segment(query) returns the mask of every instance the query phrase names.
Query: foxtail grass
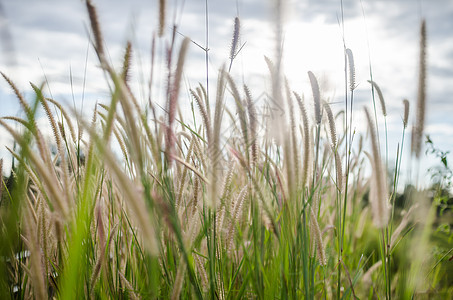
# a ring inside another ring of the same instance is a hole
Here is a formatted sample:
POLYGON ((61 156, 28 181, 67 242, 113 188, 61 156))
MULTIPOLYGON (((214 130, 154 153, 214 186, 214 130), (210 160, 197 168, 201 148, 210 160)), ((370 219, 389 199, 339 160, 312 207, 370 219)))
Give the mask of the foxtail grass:
MULTIPOLYGON (((33 101, 29 101, 8 76, 1 74, 18 100, 23 115, 0 117, 0 125, 13 139, 18 147, 8 147, 14 162, 10 178, 2 177, 0 211, 0 291, 5 298, 193 299, 319 299, 416 297, 429 286, 435 298, 451 294, 444 263, 448 250, 436 261, 431 253, 433 243, 436 202, 430 203, 421 191, 412 196, 406 194, 403 208, 397 180, 402 175, 404 137, 409 117, 409 101, 404 101, 401 144, 397 148, 392 191, 387 178, 387 164, 383 163, 376 118, 366 108, 365 117, 369 135, 354 132, 353 105, 356 76, 352 50, 345 47, 346 110, 340 110, 320 86, 315 73, 308 71, 309 91, 293 91, 282 70, 283 1, 276 1, 276 48, 274 62, 265 57, 272 85, 268 99, 256 98, 260 93, 245 83, 240 84, 229 70, 241 48, 239 22, 236 18, 229 56, 230 67, 219 68, 217 84, 205 85, 190 86, 183 94, 182 76, 191 72, 185 67, 191 39, 178 40, 175 27, 165 35, 167 1, 159 1, 158 34, 161 38, 152 37, 150 79, 146 104, 135 97, 133 70, 134 44, 126 42, 119 72, 106 57, 107 49, 96 8, 91 1, 86 1, 94 48, 111 93, 92 108, 91 121, 81 117, 76 108, 68 109, 57 99, 47 96, 40 85, 31 85, 33 101), (165 93, 155 99, 155 64, 160 62, 167 67, 165 93), (263 106, 278 106, 277 115, 261 114, 261 101, 273 101, 263 106), (167 57, 161 59, 155 50, 160 42, 168 45, 167 57), (190 116, 182 112, 184 101, 195 103, 190 116), (47 119, 49 133, 41 126, 40 111, 47 119), (421 222, 421 207, 430 212, 427 222, 421 222), (407 251, 418 244, 423 251, 407 251), (422 274, 413 277, 408 270, 422 274)), ((381 90, 371 79, 371 87, 383 102, 381 90)), ((382 106, 385 119, 394 117, 382 106)), ((0 159, 0 170, 5 167, 5 160, 0 159)))

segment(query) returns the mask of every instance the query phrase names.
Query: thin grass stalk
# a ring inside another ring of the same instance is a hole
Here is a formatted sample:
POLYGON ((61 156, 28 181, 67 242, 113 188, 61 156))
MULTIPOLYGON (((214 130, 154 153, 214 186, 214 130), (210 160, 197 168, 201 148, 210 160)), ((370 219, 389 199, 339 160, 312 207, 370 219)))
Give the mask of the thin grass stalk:
POLYGON ((387 190, 385 175, 382 169, 382 164, 379 153, 376 134, 370 115, 367 109, 365 107, 365 112, 370 130, 373 156, 366 153, 372 164, 373 170, 372 181, 370 191, 370 200, 373 210, 373 222, 377 228, 381 229, 380 242, 380 254, 382 263, 385 282, 386 294, 386 298, 391 297, 391 287, 389 270, 390 264, 390 257, 388 254, 389 235, 387 225, 388 221, 387 190))
MULTIPOLYGON (((390 257, 389 250, 387 246, 390 242, 390 235, 388 226, 382 230, 382 241, 381 239, 382 253, 383 257, 382 258, 384 269, 384 277, 386 281, 386 298, 389 299, 391 298, 391 293, 390 270, 390 257)), ((380 101, 383 116, 384 116, 385 145, 386 149, 385 154, 385 172, 387 172, 388 164, 388 140, 387 117, 387 112, 385 102, 382 91, 377 84, 373 81, 369 81, 375 88, 378 94, 378 97, 380 101)), ((393 207, 392 210, 393 213, 393 207)))
POLYGON ((181 257, 179 265, 177 269, 173 290, 171 295, 171 299, 173 300, 180 299, 180 296, 184 281, 186 266, 184 261, 181 257))
MULTIPOLYGON (((198 209, 195 209, 192 215, 188 221, 188 227, 186 233, 185 240, 187 249, 193 249, 194 245, 195 237, 196 239, 198 232, 199 234, 199 216, 198 209)), ((195 207, 199 206, 196 202, 195 207)))
POLYGON ((291 91, 289 87, 289 84, 287 80, 285 80, 286 96, 288 107, 289 118, 290 124, 290 139, 289 144, 291 148, 291 153, 288 149, 288 154, 290 153, 292 154, 286 160, 289 165, 289 171, 291 175, 294 179, 288 177, 288 180, 294 181, 293 188, 295 191, 298 190, 299 180, 300 160, 298 150, 298 145, 296 135, 296 122, 294 113, 294 109, 293 100, 291 95, 291 91))
POLYGON ((180 84, 186 55, 190 41, 190 38, 185 38, 182 43, 179 53, 175 74, 173 79, 171 82, 169 97, 167 103, 167 120, 166 139, 166 143, 167 161, 172 162, 170 157, 174 150, 173 151, 175 141, 174 140, 173 124, 175 119, 175 115, 177 106, 177 101, 179 96, 180 84))
POLYGON ((338 195, 339 197, 342 193, 343 189, 343 177, 342 164, 340 156, 338 151, 339 150, 332 147, 332 151, 334 155, 335 166, 336 172, 336 183, 338 195))
POLYGON ((30 252, 30 265, 31 263, 30 273, 33 283, 33 290, 39 299, 44 299, 48 298, 47 290, 47 286, 43 274, 43 268, 42 268, 40 251, 39 242, 37 239, 37 232, 32 228, 37 228, 31 224, 30 225, 31 218, 27 217, 24 219, 28 240, 26 243, 30 252))
POLYGON ((39 218, 38 213, 36 208, 39 201, 42 202, 42 198, 38 200, 38 196, 35 196, 31 189, 32 188, 30 188, 27 193, 27 201, 26 201, 28 205, 30 216, 32 219, 33 224, 38 224, 39 222, 39 218))
POLYGON ((122 135, 119 131, 119 129, 115 127, 113 130, 113 133, 119 145, 124 158, 126 162, 129 161, 129 157, 127 149, 125 145, 124 137, 122 135))
POLYGON ((342 204, 340 196, 337 191, 337 199, 338 227, 341 231, 338 237, 339 256, 338 269, 337 296, 338 298, 340 293, 341 279, 342 260, 346 214, 348 194, 350 165, 353 135, 352 134, 353 108, 355 84, 355 67, 353 54, 351 50, 347 48, 344 39, 343 5, 341 5, 342 13, 343 31, 344 55, 345 102, 345 136, 346 140, 345 144, 346 162, 346 173, 343 203, 342 204), (349 122, 348 119, 348 69, 349 71, 349 99, 350 103, 349 108, 349 122))
POLYGON ((99 239, 99 244, 100 244, 98 256, 94 266, 90 281, 90 285, 92 292, 98 279, 100 274, 101 268, 103 264, 106 252, 108 240, 106 238, 103 218, 102 214, 102 210, 101 201, 98 201, 95 208, 95 216, 97 225, 96 227, 99 239))
POLYGON ((86 0, 86 5, 90 21, 92 32, 93 30, 94 40, 94 47, 98 56, 101 65, 103 65, 107 63, 106 61, 104 49, 102 33, 100 29, 99 20, 97 14, 96 7, 92 4, 91 0, 86 0))
POLYGON ((208 286, 208 279, 207 275, 206 270, 199 256, 200 255, 194 255, 194 258, 197 270, 198 270, 199 277, 201 278, 202 286, 203 290, 206 291, 208 286))
POLYGON ((383 117, 384 115, 385 129, 386 149, 386 164, 385 164, 388 168, 388 139, 387 120, 387 113, 385 101, 383 95, 383 94, 380 88, 375 81, 368 80, 369 83, 373 85, 378 95, 378 97, 380 101, 382 112, 383 117))
MULTIPOLYGON (((403 102, 404 107, 403 122, 403 129, 401 141, 401 146, 398 146, 397 153, 397 158, 395 170, 394 184, 393 189, 391 200, 392 210, 391 208, 390 225, 386 228, 387 234, 386 248, 387 256, 387 280, 386 284, 387 288, 387 298, 391 299, 392 295, 391 290, 391 280, 390 280, 392 268, 391 267, 391 258, 392 244, 394 241, 394 232, 393 230, 395 202, 398 185, 400 174, 401 165, 403 153, 405 132, 407 126, 409 114, 409 104, 408 100, 404 99, 403 102)), ((399 233, 399 232, 405 225, 403 224, 406 219, 407 215, 411 212, 412 207, 407 214, 406 214, 401 223, 397 228, 395 232, 399 233)))
POLYGON ((274 43, 275 51, 275 57, 274 55, 275 66, 271 72, 272 78, 272 94, 274 109, 276 109, 276 117, 272 116, 270 121, 273 123, 268 124, 269 128, 273 128, 270 135, 276 140, 277 144, 281 144, 284 141, 280 139, 281 133, 284 128, 282 125, 283 123, 284 104, 282 94, 282 83, 283 65, 282 61, 283 55, 283 31, 285 18, 284 17, 284 1, 280 0, 276 0, 274 3, 274 16, 275 20, 274 24, 275 44, 274 43))
MULTIPOLYGON (((217 204, 217 183, 218 183, 221 154, 220 145, 220 133, 223 115, 224 107, 224 91, 226 87, 226 72, 221 68, 219 75, 217 83, 217 87, 216 100, 213 124, 212 137, 212 143, 208 143, 208 153, 209 165, 204 167, 208 168, 209 175, 209 180, 210 184, 208 190, 208 201, 207 203, 210 208, 215 208, 217 204)), ((200 147, 198 147, 199 153, 202 154, 200 147)), ((195 146, 199 146, 197 143, 195 146)))
POLYGON ((267 57, 265 57, 265 61, 269 69, 271 77, 272 85, 272 100, 270 104, 270 117, 266 119, 267 123, 266 127, 268 136, 276 141, 275 142, 279 145, 281 145, 283 141, 280 133, 281 133, 283 129, 283 125, 284 121, 283 116, 285 112, 283 108, 284 106, 282 97, 280 72, 279 65, 275 66, 273 62, 267 57))
MULTIPOLYGON (((194 154, 197 158, 201 165, 201 169, 206 171, 207 169, 207 163, 205 157, 206 159, 204 152, 199 143, 198 139, 194 139, 194 154)), ((209 144, 208 147, 209 149, 209 144)))
POLYGON ((246 198, 249 186, 247 184, 240 192, 237 197, 232 211, 231 218, 228 231, 227 240, 227 249, 230 254, 232 254, 234 250, 233 244, 235 232, 235 229, 238 223, 242 216, 243 208, 243 203, 246 198))
POLYGON ((321 123, 321 101, 319 85, 317 80, 314 74, 310 71, 308 71, 308 75, 310 80, 311 87, 313 95, 314 103, 314 111, 315 121, 317 125, 321 123))
POLYGON ((325 101, 323 101, 323 107, 326 113, 329 125, 331 140, 332 146, 335 150, 337 147, 337 142, 336 131, 335 120, 331 109, 329 104, 325 101))
POLYGON ((387 200, 388 202, 387 186, 385 173, 382 167, 378 146, 376 133, 375 128, 372 122, 371 117, 367 109, 365 108, 365 113, 370 131, 371 139, 372 156, 369 157, 372 163, 374 173, 373 178, 372 190, 370 193, 370 202, 374 208, 373 211, 373 219, 374 223, 377 228, 383 228, 387 225, 388 219, 388 207, 387 200))
POLYGON ((425 120, 426 104, 426 71, 427 67, 426 58, 426 24, 425 20, 422 20, 420 31, 420 43, 419 66, 418 91, 417 96, 416 121, 416 125, 414 126, 412 135, 414 136, 413 143, 411 149, 412 154, 414 154, 417 159, 420 159, 425 120))
POLYGON ((208 143, 212 143, 211 123, 210 116, 206 109, 201 97, 198 95, 192 90, 190 90, 190 92, 192 96, 195 100, 199 109, 201 115, 203 120, 203 123, 205 128, 206 136, 208 143))
POLYGON ((310 299, 310 294, 309 273, 309 242, 309 238, 307 230, 307 219, 306 221, 307 215, 306 217, 307 212, 305 208, 302 211, 302 230, 303 252, 302 257, 303 277, 304 285, 305 299, 310 299))
MULTIPOLYGON (((354 60, 353 53, 351 49, 347 48, 345 51, 346 53, 348 65, 349 75, 349 89, 352 93, 354 91, 356 87, 355 80, 355 65, 354 60)), ((352 100, 351 102, 351 107, 352 105, 352 100)))
POLYGON ((158 28, 158 33, 159 37, 162 37, 164 34, 165 28, 165 24, 166 6, 166 0, 159 0, 159 19, 158 17, 159 23, 158 28))
POLYGON ((247 110, 248 114, 249 123, 250 131, 251 162, 251 166, 253 169, 257 162, 258 158, 258 148, 257 123, 257 115, 255 107, 250 90, 245 84, 244 86, 244 90, 246 97, 247 110))
MULTIPOLYGON (((409 101, 406 99, 404 99, 403 102, 404 107, 403 122, 403 130, 401 143, 400 152, 400 157, 398 169, 398 174, 400 174, 401 164, 401 160, 403 153, 404 144, 405 134, 408 123, 409 114, 410 106, 409 101)), ((400 180, 397 180, 396 185, 396 189, 398 186, 398 181, 400 180)))
POLYGON ((230 63, 228 71, 228 74, 231 70, 231 66, 232 68, 233 61, 238 53, 239 40, 240 30, 240 22, 239 17, 235 17, 234 23, 234 27, 232 40, 230 48, 230 56, 229 54, 230 63))
POLYGON ((224 182, 220 198, 221 200, 222 205, 225 204, 225 201, 230 198, 233 186, 232 183, 234 168, 235 165, 234 160, 230 159, 228 170, 224 178, 224 182))
POLYGON ((184 161, 184 160, 177 156, 172 156, 171 158, 177 162, 181 163, 183 165, 188 169, 189 169, 202 180, 206 183, 208 184, 210 183, 206 177, 200 172, 198 171, 196 167, 184 161))
POLYGON ((132 56, 132 45, 130 41, 127 41, 124 55, 123 60, 123 64, 122 68, 121 77, 127 86, 130 78, 130 72, 132 56))
POLYGON ((199 87, 197 87, 197 91, 200 95, 201 99, 203 99, 205 103, 206 109, 209 117, 211 118, 211 111, 209 98, 207 90, 204 87, 201 83, 199 83, 199 87), (201 94, 200 92, 201 90, 201 94))
POLYGON ((52 103, 54 105, 55 105, 62 114, 69 128, 69 130, 73 143, 76 143, 77 139, 75 133, 75 131, 70 118, 68 114, 61 104, 54 100, 50 98, 46 98, 45 100, 52 103))
MULTIPOLYGON (((227 72, 225 76, 228 82, 231 89, 231 92, 235 101, 237 113, 238 113, 241 128, 242 136, 243 134, 244 144, 245 148, 247 149, 249 144, 249 137, 247 119, 245 110, 245 106, 239 94, 239 92, 235 83, 231 76, 230 76, 227 72)), ((246 154, 247 162, 250 162, 250 158, 249 151, 246 151, 246 154)))
POLYGON ((322 238, 321 231, 318 223, 317 218, 312 207, 311 206, 309 207, 310 211, 310 224, 313 229, 313 231, 314 235, 310 237, 315 241, 317 251, 317 255, 319 262, 319 264, 324 267, 324 265, 325 267, 327 262, 324 248, 322 238))
POLYGON ((155 111, 153 103, 152 104, 153 93, 154 71, 155 62, 156 44, 156 34, 153 32, 151 40, 150 55, 150 64, 149 75, 150 77, 148 83, 148 105, 150 109, 151 109, 153 113, 153 117, 156 119, 155 111))
POLYGON ((316 148, 314 165, 313 169, 312 188, 312 193, 314 192, 315 182, 317 177, 318 167, 319 151, 320 135, 321 125, 320 127, 322 117, 321 112, 321 101, 320 94, 319 85, 315 76, 311 71, 308 71, 308 75, 309 77, 313 95, 314 102, 315 118, 315 125, 316 135, 315 140, 316 140, 315 144, 316 148))
MULTIPOLYGON (((181 205, 181 201, 184 187, 185 185, 187 172, 187 168, 184 168, 180 180, 179 187, 177 195, 177 200, 176 198, 175 206, 178 207, 181 205)), ((186 164, 189 164, 191 159, 192 159, 192 155, 194 146, 194 138, 192 138, 190 142, 190 143, 186 157, 186 161, 185 159, 186 164)))
POLYGON ((310 151, 310 142, 311 140, 309 130, 309 123, 307 114, 302 98, 298 94, 294 92, 294 94, 298 103, 301 115, 302 115, 303 129, 303 141, 304 145, 303 150, 303 160, 302 158, 303 164, 302 172, 301 187, 304 189, 307 181, 309 169, 310 151))
MULTIPOLYGON (((48 265, 49 257, 48 253, 49 249, 48 237, 47 222, 47 217, 44 204, 42 199, 39 199, 34 210, 36 210, 36 214, 38 215, 37 229, 36 233, 38 246, 42 249, 41 256, 41 260, 44 264, 43 269, 45 275, 49 274, 49 263, 48 265)), ((48 284, 46 279, 46 286, 48 284)))
POLYGON ((404 111, 403 118, 402 117, 403 128, 401 140, 401 144, 399 146, 398 144, 397 154, 397 158, 395 170, 395 175, 392 196, 391 200, 392 210, 390 226, 390 237, 392 234, 393 221, 394 207, 394 203, 396 196, 399 180, 400 176, 400 172, 402 161, 404 144, 405 136, 405 132, 407 127, 409 115, 409 101, 406 99, 403 100, 404 111))
POLYGON ((148 124, 147 118, 145 114, 141 114, 141 123, 144 129, 146 137, 147 144, 151 153, 155 165, 157 170, 161 173, 162 168, 161 155, 160 157, 159 139, 157 138, 159 135, 159 131, 158 133, 157 131, 155 136, 152 135, 150 127, 148 124))
MULTIPOLYGON (((379 150, 380 148, 380 138, 378 122, 376 105, 375 96, 375 87, 372 83, 371 88, 371 92, 373 107, 375 122, 375 127, 377 138, 377 143, 379 146, 379 150)), ((368 55, 369 67, 370 81, 373 82, 373 76, 371 60, 369 44, 369 42, 367 42, 368 44, 368 55)), ((347 180, 348 178, 348 171, 347 173, 347 180)), ((362 11, 363 13, 363 9, 362 7, 362 11)), ((347 191, 347 186, 346 189, 347 191)))

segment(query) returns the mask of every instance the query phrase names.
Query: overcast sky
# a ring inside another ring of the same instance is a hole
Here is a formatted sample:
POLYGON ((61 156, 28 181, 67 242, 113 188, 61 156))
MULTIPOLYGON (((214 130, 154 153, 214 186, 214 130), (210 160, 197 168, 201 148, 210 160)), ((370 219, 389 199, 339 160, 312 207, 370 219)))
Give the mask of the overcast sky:
MULTIPOLYGON (((426 131, 443 151, 453 148, 453 0, 343 0, 344 38, 347 47, 353 51, 356 65, 356 78, 355 123, 359 132, 363 119, 362 107, 371 105, 371 91, 368 83, 370 59, 373 72, 373 79, 380 85, 387 103, 390 142, 389 149, 395 149, 401 135, 402 100, 407 97, 411 104, 411 116, 415 116, 419 43, 419 30, 421 19, 426 18, 428 38, 428 97, 426 131)), ((89 44, 88 21, 83 0, 2 0, 0 15, 0 36, 1 42, 0 67, 26 94, 30 92, 29 81, 39 85, 47 77, 50 87, 44 91, 58 100, 81 108, 83 90, 85 94, 83 104, 86 111, 91 111, 95 102, 109 102, 105 79, 99 69, 94 52, 89 44)), ((284 36, 284 71, 293 89, 310 99, 311 92, 306 71, 312 70, 320 81, 323 97, 333 103, 332 108, 336 112, 344 108, 344 63, 340 0, 286 0, 284 36)), ((268 72, 263 55, 274 57, 273 0, 209 0, 209 67, 210 79, 214 84, 217 70, 228 61, 234 18, 238 15, 241 21, 241 43, 245 45, 233 64, 232 73, 239 83, 246 82, 252 89, 252 93, 256 98, 269 88, 268 72)), ((107 48, 113 63, 119 67, 126 40, 131 40, 134 48, 133 74, 132 81, 135 92, 144 104, 147 97, 146 87, 149 76, 151 38, 157 26, 157 0, 140 1, 92 0, 97 8, 107 48)), ((206 81, 204 57, 205 52, 194 43, 205 46, 205 1, 200 0, 168 1, 166 37, 158 42, 158 53, 162 54, 173 20, 178 24, 179 42, 184 34, 193 40, 185 69, 185 89, 206 81)), ((18 115, 19 108, 7 85, 0 81, 0 116, 18 115)), ((4 146, 11 142, 4 130, 0 129, 0 154, 8 161, 4 146)), ((187 93, 183 92, 180 101, 185 108, 189 104, 187 93)), ((166 78, 156 75, 156 87, 163 86, 166 78)), ((154 97, 158 102, 163 96, 157 92, 154 97)), ((164 68, 158 66, 157 73, 164 74, 164 68)))

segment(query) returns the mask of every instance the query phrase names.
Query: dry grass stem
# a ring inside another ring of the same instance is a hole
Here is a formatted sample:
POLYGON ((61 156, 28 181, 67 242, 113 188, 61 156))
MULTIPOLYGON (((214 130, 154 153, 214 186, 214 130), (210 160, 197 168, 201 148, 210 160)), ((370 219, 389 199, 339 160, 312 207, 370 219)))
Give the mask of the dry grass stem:
POLYGON ((300 111, 302 116, 303 128, 303 141, 304 145, 303 150, 303 157, 302 178, 301 183, 304 188, 308 180, 309 169, 310 161, 311 138, 309 130, 310 130, 308 116, 302 99, 296 92, 294 94, 299 105, 300 111))
POLYGON ((355 67, 353 54, 351 50, 352 49, 347 48, 346 51, 347 58, 348 62, 349 70, 349 83, 350 91, 352 91, 356 88, 355 79, 355 67))
POLYGON ((159 0, 159 23, 158 27, 159 27, 158 33, 159 37, 162 37, 164 35, 165 25, 166 4, 166 0, 159 0))
POLYGON ((335 122, 330 106, 327 102, 323 101, 323 105, 324 109, 326 112, 328 120, 330 132, 331 139, 332 143, 332 147, 335 149, 337 148, 337 144, 336 129, 335 122))
POLYGON ((370 202, 373 208, 373 222, 377 228, 383 228, 387 225, 389 216, 388 195, 388 190, 386 178, 386 173, 381 161, 376 132, 374 124, 367 109, 365 107, 365 113, 368 124, 368 127, 370 131, 372 155, 368 155, 372 164, 373 172, 370 190, 370 202))
POLYGON ((405 129, 407 127, 409 115, 409 101, 406 99, 403 100, 404 108, 403 123, 405 129))
POLYGON ((387 116, 387 113, 385 101, 381 90, 379 86, 374 81, 368 80, 369 83, 372 84, 378 94, 378 97, 380 101, 382 112, 383 116, 387 116))
POLYGON ((309 77, 313 95, 314 102, 315 116, 315 120, 318 125, 321 123, 321 101, 319 85, 317 80, 314 74, 310 71, 308 71, 308 75, 309 77))
POLYGON ((412 136, 413 136, 411 150, 418 160, 420 158, 422 145, 423 134, 425 125, 426 99, 426 24, 424 19, 421 24, 420 33, 419 75, 418 82, 417 104, 416 111, 416 123, 413 129, 412 136))
POLYGON ((105 63, 105 58, 102 33, 100 29, 99 20, 97 14, 96 9, 92 3, 91 4, 91 0, 86 0, 86 5, 89 16, 92 31, 94 36, 95 41, 94 39, 95 44, 94 45, 101 64, 105 63))

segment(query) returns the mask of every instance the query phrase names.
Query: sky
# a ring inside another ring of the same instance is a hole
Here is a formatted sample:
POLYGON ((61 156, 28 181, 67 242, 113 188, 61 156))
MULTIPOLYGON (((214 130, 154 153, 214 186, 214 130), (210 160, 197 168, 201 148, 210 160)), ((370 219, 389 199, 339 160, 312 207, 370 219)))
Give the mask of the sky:
MULTIPOLYGON (((363 106, 371 107, 370 64, 374 81, 380 86, 387 103, 390 158, 401 139, 403 106, 402 100, 407 98, 411 104, 410 125, 415 115, 417 89, 420 21, 425 18, 427 26, 427 63, 428 67, 426 133, 430 135, 436 146, 445 151, 453 149, 453 10, 453 1, 447 0, 288 0, 284 2, 283 52, 283 69, 292 89, 310 99, 311 93, 307 71, 313 71, 320 83, 322 97, 332 103, 334 113, 344 109, 344 44, 353 51, 356 70, 356 84, 354 110, 354 122, 357 132, 364 132, 363 106)), ((89 23, 83 0, 2 0, 0 4, 0 70, 9 76, 26 96, 31 99, 30 81, 38 85, 47 80, 46 94, 63 103, 89 114, 96 102, 108 103, 108 90, 105 77, 100 70, 89 37, 89 23)), ((238 16, 241 23, 240 43, 243 47, 233 62, 231 73, 238 83, 246 83, 256 98, 262 97, 264 91, 270 92, 269 73, 263 56, 274 57, 274 0, 208 0, 209 82, 214 83, 221 65, 228 64, 234 18, 238 16)), ((107 50, 114 65, 119 67, 127 39, 132 41, 134 52, 132 83, 133 89, 140 101, 146 104, 149 75, 151 39, 158 26, 158 0, 139 1, 93 0, 97 8, 107 50)), ((206 46, 206 2, 201 0, 167 0, 165 37, 157 40, 157 56, 162 57, 170 36, 172 23, 177 23, 177 43, 186 35, 192 40, 185 66, 183 90, 179 101, 183 109, 189 108, 188 88, 206 82, 205 51, 201 48, 206 46)), ((2 80, 0 84, 0 117, 20 115, 18 104, 7 84, 2 80)), ((161 60, 157 61, 152 98, 162 104, 163 95, 161 91, 165 84, 165 69, 161 60)), ((6 166, 10 160, 4 145, 11 145, 11 139, 2 127, 0 133, 0 157, 4 157, 6 166)), ((431 156, 423 156, 423 167, 427 168, 438 161, 431 156)), ((405 148, 409 149, 411 135, 407 134, 405 148)), ((384 118, 377 116, 382 129, 384 118)), ((44 117, 41 126, 47 126, 44 117)))

